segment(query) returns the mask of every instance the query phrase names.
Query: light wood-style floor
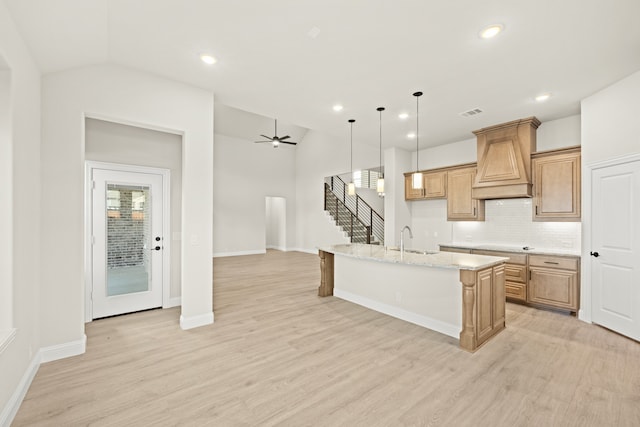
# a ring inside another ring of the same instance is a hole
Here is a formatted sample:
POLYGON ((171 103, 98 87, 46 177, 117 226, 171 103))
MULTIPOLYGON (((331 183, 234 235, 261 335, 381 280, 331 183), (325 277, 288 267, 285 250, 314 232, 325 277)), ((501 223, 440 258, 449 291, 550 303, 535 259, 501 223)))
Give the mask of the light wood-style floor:
POLYGON ((270 251, 265 255, 214 259, 214 325, 181 332, 178 309, 159 310, 100 320, 87 325, 87 352, 83 355, 42 365, 15 420, 14 426, 148 426, 182 425, 261 426, 640 426, 640 344, 564 314, 507 304, 507 329, 473 355, 459 349, 454 339, 332 297, 318 298, 319 261, 316 255, 270 251))

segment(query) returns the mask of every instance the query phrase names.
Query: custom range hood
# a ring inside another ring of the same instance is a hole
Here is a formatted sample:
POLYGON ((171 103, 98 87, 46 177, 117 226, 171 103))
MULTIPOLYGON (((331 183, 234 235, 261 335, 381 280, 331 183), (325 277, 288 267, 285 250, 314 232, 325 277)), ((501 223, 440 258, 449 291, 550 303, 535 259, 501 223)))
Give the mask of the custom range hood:
POLYGON ((477 137, 477 155, 478 161, 476 177, 472 189, 472 198, 481 200, 488 199, 515 198, 532 197, 531 153, 536 151, 536 130, 541 123, 536 117, 530 117, 481 129, 473 132, 477 137))

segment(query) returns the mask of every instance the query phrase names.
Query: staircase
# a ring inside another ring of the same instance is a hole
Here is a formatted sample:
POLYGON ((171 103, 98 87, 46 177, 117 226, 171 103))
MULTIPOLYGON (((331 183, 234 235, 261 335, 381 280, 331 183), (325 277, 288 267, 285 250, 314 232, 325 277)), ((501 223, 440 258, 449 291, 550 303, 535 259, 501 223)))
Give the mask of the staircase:
POLYGON ((347 186, 341 178, 337 176, 333 176, 325 179, 324 200, 324 210, 329 213, 340 228, 347 233, 352 243, 384 244, 384 219, 375 211, 358 195, 351 196, 347 194, 347 186))

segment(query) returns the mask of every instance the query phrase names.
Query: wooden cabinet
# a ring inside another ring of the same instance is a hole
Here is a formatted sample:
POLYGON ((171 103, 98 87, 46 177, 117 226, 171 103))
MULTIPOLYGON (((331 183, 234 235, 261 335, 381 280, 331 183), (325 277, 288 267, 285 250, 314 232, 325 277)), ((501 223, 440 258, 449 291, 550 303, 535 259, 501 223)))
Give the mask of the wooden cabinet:
POLYGON ((484 221, 485 205, 483 200, 472 199, 472 188, 476 173, 476 167, 472 168, 463 168, 448 171, 447 178, 447 189, 448 193, 447 200, 447 220, 452 221, 484 221))
POLYGON ((527 302, 527 254, 521 254, 508 252, 481 250, 473 250, 472 253, 482 255, 506 257, 510 259, 505 266, 505 294, 508 299, 524 302, 527 302))
POLYGON ((558 150, 535 154, 533 160, 533 189, 534 193, 533 204, 533 221, 580 221, 581 217, 581 158, 579 146, 570 149, 558 150))
POLYGON ((463 287, 463 328, 460 334, 460 344, 462 348, 473 351, 505 327, 504 265, 503 264, 478 271, 460 270, 460 276, 463 287))
POLYGON ((405 173, 405 200, 419 200, 424 199, 424 189, 412 189, 412 173, 405 173))
POLYGON ((445 198, 447 195, 447 171, 439 171, 435 172, 423 172, 423 189, 412 189, 412 177, 413 173, 405 173, 405 200, 413 200, 436 199, 445 198))
POLYGON ((530 302, 563 309, 567 309, 573 312, 577 312, 579 305, 579 282, 578 277, 579 259, 574 257, 559 257, 553 256, 531 255, 529 258, 529 269, 530 275, 529 279, 528 300, 530 302))

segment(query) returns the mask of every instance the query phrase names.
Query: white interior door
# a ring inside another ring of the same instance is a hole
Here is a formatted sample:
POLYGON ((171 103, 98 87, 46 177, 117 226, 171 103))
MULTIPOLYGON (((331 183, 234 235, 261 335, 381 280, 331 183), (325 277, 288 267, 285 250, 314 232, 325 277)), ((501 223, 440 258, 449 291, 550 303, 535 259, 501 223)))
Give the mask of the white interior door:
POLYGON ((640 161, 636 161, 592 170, 592 246, 591 250, 592 292, 592 321, 636 340, 640 340, 640 161))
POLYGON ((152 308, 161 307, 163 299, 163 199, 163 176, 159 174, 93 169, 92 212, 92 304, 94 319, 152 308))

